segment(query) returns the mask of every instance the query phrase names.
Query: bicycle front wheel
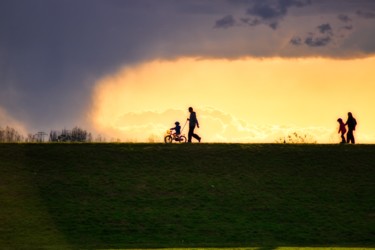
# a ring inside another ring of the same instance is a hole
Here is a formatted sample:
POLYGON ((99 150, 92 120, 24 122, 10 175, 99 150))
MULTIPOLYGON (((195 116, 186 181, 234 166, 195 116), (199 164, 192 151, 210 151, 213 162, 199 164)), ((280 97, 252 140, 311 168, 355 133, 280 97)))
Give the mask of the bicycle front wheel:
POLYGON ((165 135, 164 142, 167 143, 172 143, 173 139, 172 136, 168 135, 166 137, 165 135))

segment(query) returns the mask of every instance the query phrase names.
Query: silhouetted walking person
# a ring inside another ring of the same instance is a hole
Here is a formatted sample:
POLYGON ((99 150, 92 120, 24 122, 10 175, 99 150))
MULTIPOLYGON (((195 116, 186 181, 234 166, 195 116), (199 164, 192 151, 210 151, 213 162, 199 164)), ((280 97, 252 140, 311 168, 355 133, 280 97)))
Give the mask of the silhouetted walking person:
POLYGON ((357 124, 356 120, 353 116, 351 112, 348 113, 348 118, 346 123, 344 124, 348 126, 347 140, 347 144, 348 143, 352 142, 351 143, 355 144, 355 140, 353 132, 355 129, 357 124))
POLYGON ((346 143, 345 136, 344 136, 347 130, 346 129, 345 125, 340 117, 337 121, 339 122, 339 129, 338 133, 342 132, 341 133, 341 137, 342 141, 341 142, 342 144, 346 143))
POLYGON ((196 115, 196 113, 194 112, 192 107, 189 107, 190 116, 187 120, 189 121, 189 127, 188 138, 188 142, 191 143, 192 141, 192 136, 200 142, 201 141, 201 137, 194 133, 195 126, 197 126, 199 129, 199 124, 196 115))

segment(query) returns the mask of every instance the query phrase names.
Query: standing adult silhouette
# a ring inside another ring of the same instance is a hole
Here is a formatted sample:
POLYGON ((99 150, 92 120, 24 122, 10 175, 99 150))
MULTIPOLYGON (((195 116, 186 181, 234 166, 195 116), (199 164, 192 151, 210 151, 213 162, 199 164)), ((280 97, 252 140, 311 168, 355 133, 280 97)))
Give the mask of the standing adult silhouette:
POLYGON ((351 143, 355 144, 355 140, 354 135, 353 133, 356 127, 357 123, 356 119, 353 116, 351 112, 348 112, 348 118, 345 124, 346 125, 348 126, 347 139, 347 143, 351 143))
POLYGON ((200 142, 201 141, 201 137, 194 133, 194 130, 196 126, 199 128, 199 123, 196 116, 196 112, 194 112, 192 107, 189 107, 190 116, 187 120, 189 121, 189 126, 188 139, 188 143, 191 143, 192 141, 192 137, 196 139, 200 142))

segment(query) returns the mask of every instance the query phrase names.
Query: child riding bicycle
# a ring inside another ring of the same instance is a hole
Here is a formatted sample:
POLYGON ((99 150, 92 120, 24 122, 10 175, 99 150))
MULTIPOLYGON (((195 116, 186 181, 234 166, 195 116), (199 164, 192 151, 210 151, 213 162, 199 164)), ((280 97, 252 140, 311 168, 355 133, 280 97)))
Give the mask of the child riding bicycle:
POLYGON ((179 122, 177 120, 175 123, 176 126, 175 127, 170 129, 170 130, 174 130, 176 132, 172 134, 175 136, 177 136, 181 134, 181 127, 179 122))

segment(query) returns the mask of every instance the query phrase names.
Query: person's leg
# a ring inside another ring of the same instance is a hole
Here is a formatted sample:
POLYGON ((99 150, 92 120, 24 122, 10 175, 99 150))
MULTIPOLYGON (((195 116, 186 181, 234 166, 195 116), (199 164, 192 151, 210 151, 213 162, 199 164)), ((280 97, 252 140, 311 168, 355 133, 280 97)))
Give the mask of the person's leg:
POLYGON ((188 142, 191 143, 193 134, 194 134, 194 127, 190 127, 189 125, 188 139, 188 142))
POLYGON ((344 135, 345 134, 341 134, 342 142, 340 143, 345 143, 346 141, 344 135))
POLYGON ((196 139, 200 142, 201 141, 201 137, 199 135, 195 134, 193 134, 192 137, 194 137, 196 139))
POLYGON ((355 144, 355 139, 353 131, 352 132, 352 143, 355 144))
POLYGON ((350 129, 347 134, 347 143, 349 143, 353 141, 353 133, 350 129))
POLYGON ((350 132, 349 130, 347 134, 346 132, 346 142, 349 143, 350 143, 350 132))

